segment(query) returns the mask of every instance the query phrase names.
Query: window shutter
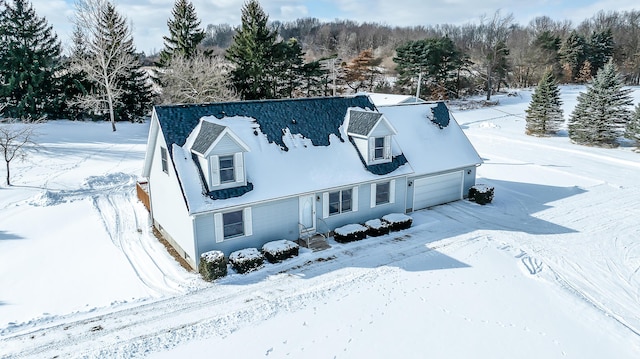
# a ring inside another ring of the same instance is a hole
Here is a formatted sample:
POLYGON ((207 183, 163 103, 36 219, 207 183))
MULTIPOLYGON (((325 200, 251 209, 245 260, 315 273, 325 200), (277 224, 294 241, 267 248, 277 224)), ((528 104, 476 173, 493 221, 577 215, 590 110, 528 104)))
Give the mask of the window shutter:
POLYGON ((395 203, 395 188, 396 190, 395 184, 396 180, 392 180, 390 181, 389 190, 389 203, 395 203))
POLYGON ((358 211, 358 186, 352 188, 352 211, 358 211))
POLYGON ((251 236, 252 234, 252 217, 251 208, 245 208, 243 211, 244 232, 245 237, 246 236, 251 236))
POLYGON ((369 149, 369 155, 368 153, 369 162, 371 162, 374 160, 375 156, 375 138, 371 137, 369 139, 368 137, 369 149))
POLYGON ((391 136, 385 136, 384 143, 384 158, 386 159, 390 159, 391 157, 391 136))
POLYGON ((214 215, 215 239, 217 243, 223 242, 224 240, 224 234, 223 217, 222 213, 215 213, 214 215))
POLYGON ((329 216, 329 194, 328 192, 324 192, 323 195, 323 218, 328 218, 329 216))
POLYGON ((236 153, 234 156, 234 164, 235 168, 234 169, 236 178, 236 182, 244 183, 245 179, 244 176, 244 172, 243 155, 241 151, 240 153, 236 153))
POLYGON ((216 155, 212 155, 209 159, 211 171, 211 177, 210 181, 212 186, 216 186, 220 185, 219 164, 219 157, 216 155))
POLYGON ((376 185, 377 184, 373 183, 371 185, 371 190, 370 201, 371 199, 370 206, 372 208, 374 208, 376 204, 376 185))

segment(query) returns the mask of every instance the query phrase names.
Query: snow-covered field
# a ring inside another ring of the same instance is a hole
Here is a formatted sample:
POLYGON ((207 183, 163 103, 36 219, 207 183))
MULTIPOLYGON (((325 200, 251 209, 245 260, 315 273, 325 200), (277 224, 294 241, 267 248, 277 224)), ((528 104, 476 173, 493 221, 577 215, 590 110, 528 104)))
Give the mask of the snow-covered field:
MULTIPOLYGON (((0 187, 0 357, 150 357, 321 358, 464 358, 640 358, 640 155, 631 148, 603 149, 572 145, 567 137, 537 138, 524 135, 524 112, 531 95, 526 89, 514 97, 499 97, 500 106, 465 111, 451 110, 486 163, 478 169, 478 182, 496 187, 494 203, 482 207, 466 200, 413 213, 414 225, 411 229, 347 244, 330 241, 332 248, 314 253, 302 249, 299 257, 244 275, 232 274, 210 285, 178 266, 151 234, 145 208, 135 200, 134 184, 142 168, 148 124, 119 124, 118 132, 112 133, 107 123, 50 122, 40 126, 39 149, 24 162, 12 162, 13 188, 0 187)), ((561 87, 567 118, 582 87, 561 87)), ((640 89, 634 90, 635 104, 640 100, 640 89)))

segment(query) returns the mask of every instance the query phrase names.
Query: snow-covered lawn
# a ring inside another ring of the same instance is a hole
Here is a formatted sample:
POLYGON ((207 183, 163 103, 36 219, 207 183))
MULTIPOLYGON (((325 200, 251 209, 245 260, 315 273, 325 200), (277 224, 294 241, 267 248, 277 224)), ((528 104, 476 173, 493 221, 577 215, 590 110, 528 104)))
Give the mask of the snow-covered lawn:
MULTIPOLYGON (((142 168, 148 124, 119 124, 118 132, 111 132, 107 123, 50 122, 40 127, 40 150, 25 161, 12 163, 14 188, 0 187, 0 357, 129 357, 149 355, 158 358, 205 356, 251 358, 423 358, 427 357, 520 358, 640 358, 640 155, 631 148, 603 149, 572 145, 566 137, 537 138, 524 135, 524 111, 530 98, 530 91, 519 91, 516 97, 499 97, 500 106, 466 111, 451 110, 486 163, 478 169, 478 182, 495 187, 495 199, 484 207, 467 200, 412 213, 411 229, 343 244, 330 240, 331 249, 313 253, 301 247, 299 256, 243 275, 233 273, 211 284, 180 268, 152 236, 144 207, 135 200, 134 184, 142 168)), ((582 87, 561 87, 567 118, 582 87)), ((635 104, 640 98, 640 89, 635 89, 635 104)))

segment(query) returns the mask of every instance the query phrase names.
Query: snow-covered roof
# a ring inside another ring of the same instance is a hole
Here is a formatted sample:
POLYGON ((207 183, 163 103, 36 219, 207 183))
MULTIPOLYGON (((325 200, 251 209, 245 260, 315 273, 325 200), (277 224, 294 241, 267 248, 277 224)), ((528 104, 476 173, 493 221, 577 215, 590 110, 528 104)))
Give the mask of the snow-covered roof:
MULTIPOLYGON (((481 164, 482 160, 454 118, 449 113, 449 122, 447 126, 440 128, 439 124, 434 122, 434 110, 442 103, 423 103, 419 104, 390 106, 379 106, 378 110, 387 118, 397 131, 395 138, 408 162, 414 170, 416 175, 421 175, 441 172, 453 169, 467 167, 481 164)), ((435 114, 442 114, 438 109, 435 114)))
POLYGON ((367 95, 376 106, 386 106, 403 104, 420 103, 425 103, 425 101, 421 99, 411 95, 388 94, 372 93, 363 93, 367 95))
MULTIPOLYGON (((184 131, 178 136, 162 128, 168 143, 173 139, 182 138, 182 143, 175 141, 171 149, 176 168, 190 213, 213 211, 223 208, 239 206, 308 193, 312 193, 400 176, 428 174, 481 163, 479 157, 455 121, 443 129, 429 119, 436 104, 392 106, 377 108, 367 99, 356 96, 346 101, 329 98, 280 100, 252 102, 252 106, 227 106, 225 112, 211 103, 209 114, 192 119, 192 131, 200 130, 205 127, 213 129, 213 137, 221 133, 215 129, 224 128, 242 141, 249 151, 244 153, 247 186, 234 197, 215 197, 206 193, 199 165, 192 157, 190 149, 197 141, 186 140, 197 136, 184 131), (364 118, 377 119, 384 118, 397 132, 391 146, 393 162, 367 167, 347 132, 349 121, 349 112, 354 109, 371 112, 364 118), (286 116, 285 120, 277 120, 278 116, 286 116), (259 109, 263 106, 267 107, 263 112, 259 109), (294 113, 291 108, 303 112, 294 113), (276 109, 280 105, 286 109, 276 109), (276 113, 266 114, 270 110, 276 113)), ((161 119, 162 113, 156 112, 160 123, 170 124, 171 128, 179 128, 171 119, 161 119)), ((202 106, 194 106, 197 114, 203 113, 202 106)), ((180 112, 173 108, 170 113, 180 112)))

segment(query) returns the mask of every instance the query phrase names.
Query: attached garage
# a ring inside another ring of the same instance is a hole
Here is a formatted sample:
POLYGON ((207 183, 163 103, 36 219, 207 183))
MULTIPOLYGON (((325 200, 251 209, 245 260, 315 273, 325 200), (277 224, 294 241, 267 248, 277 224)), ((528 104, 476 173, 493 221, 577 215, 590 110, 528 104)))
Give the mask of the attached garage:
POLYGON ((463 198, 463 171, 457 171, 455 172, 422 178, 414 180, 413 185, 414 188, 413 211, 441 204, 458 200, 463 198))

